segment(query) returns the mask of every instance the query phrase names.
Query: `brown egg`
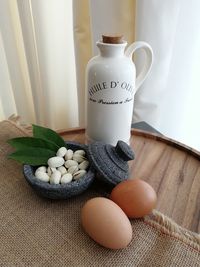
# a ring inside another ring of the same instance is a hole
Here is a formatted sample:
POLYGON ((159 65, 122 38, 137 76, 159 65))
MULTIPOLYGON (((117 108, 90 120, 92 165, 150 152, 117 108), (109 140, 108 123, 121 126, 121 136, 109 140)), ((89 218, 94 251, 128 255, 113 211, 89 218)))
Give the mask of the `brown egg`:
POLYGON ((110 198, 118 205, 119 205, 129 218, 139 218, 144 216, 148 214, 152 211, 156 204, 157 198, 156 193, 154 190, 149 184, 142 180, 138 179, 129 179, 131 180, 127 180, 120 183, 112 190, 110 198))
POLYGON ((114 249, 120 249, 124 248, 131 242, 132 236, 132 228, 129 219, 119 206, 109 199, 101 197, 96 197, 86 202, 82 209, 81 214, 81 222, 84 229, 87 234, 95 241, 101 245, 107 248, 114 249))

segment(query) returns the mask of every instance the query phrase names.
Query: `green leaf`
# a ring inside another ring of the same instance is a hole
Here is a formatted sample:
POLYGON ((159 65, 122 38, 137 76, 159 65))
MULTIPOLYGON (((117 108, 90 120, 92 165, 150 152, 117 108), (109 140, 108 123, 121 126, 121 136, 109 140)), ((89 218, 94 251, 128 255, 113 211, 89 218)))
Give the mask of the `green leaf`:
POLYGON ((33 166, 42 165, 46 165, 49 158, 55 156, 55 152, 47 149, 41 148, 28 148, 20 150, 19 150, 9 155, 8 158, 13 159, 20 162, 24 164, 29 164, 33 166))
POLYGON ((41 148, 45 148, 51 150, 55 152, 59 149, 59 146, 53 143, 43 139, 31 137, 17 137, 19 138, 14 138, 7 141, 9 144, 18 150, 20 149, 24 149, 28 147, 41 148))
POLYGON ((60 147, 65 146, 65 143, 63 139, 54 131, 48 128, 42 127, 37 125, 33 125, 33 135, 34 137, 43 139, 51 142, 59 146, 60 147))

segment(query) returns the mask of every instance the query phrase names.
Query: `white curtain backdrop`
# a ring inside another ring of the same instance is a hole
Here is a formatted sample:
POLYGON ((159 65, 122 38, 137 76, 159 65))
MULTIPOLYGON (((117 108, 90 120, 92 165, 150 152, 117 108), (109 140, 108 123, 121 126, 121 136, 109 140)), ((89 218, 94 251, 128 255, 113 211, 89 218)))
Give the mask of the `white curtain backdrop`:
MULTIPOLYGON (((170 0, 166 1, 152 0, 151 1, 137 0, 136 21, 136 40, 142 40, 146 41, 152 46, 154 53, 154 64, 151 73, 144 84, 138 91, 135 98, 134 121, 144 120, 164 134, 172 138, 180 141, 199 150, 200 150, 200 122, 199 124, 200 111, 200 17, 199 13, 200 9, 200 1, 196 0, 186 1, 188 0, 170 0)), ((139 57, 139 65, 142 64, 142 56, 139 57)))
POLYGON ((0 99, 1 103, 0 116, 1 119, 5 118, 14 113, 20 115, 25 122, 37 123, 48 126, 55 129, 70 127, 78 126, 78 112, 76 82, 75 62, 74 51, 73 30, 72 1, 61 0, 57 1, 53 0, 17 0, 0 0, 0 71, 0 99))
MULTIPOLYGON (((146 41, 151 45, 154 51, 154 63, 151 73, 145 82, 135 95, 133 121, 145 121, 164 134, 200 150, 200 125, 198 121, 200 113, 199 101, 200 97, 200 18, 199 14, 200 6, 200 0, 188 0, 166 1, 152 0, 148 1, 142 0, 137 1, 131 0, 73 0, 0 0, 0 120, 7 118, 14 113, 20 115, 25 122, 36 123, 58 129, 79 126, 84 126, 85 116, 85 90, 84 79, 85 65, 91 56, 97 53, 95 43, 100 37, 102 33, 124 33, 125 38, 130 43, 136 40, 146 41)), ((143 53, 137 55, 136 61, 138 70, 143 62, 143 53)))

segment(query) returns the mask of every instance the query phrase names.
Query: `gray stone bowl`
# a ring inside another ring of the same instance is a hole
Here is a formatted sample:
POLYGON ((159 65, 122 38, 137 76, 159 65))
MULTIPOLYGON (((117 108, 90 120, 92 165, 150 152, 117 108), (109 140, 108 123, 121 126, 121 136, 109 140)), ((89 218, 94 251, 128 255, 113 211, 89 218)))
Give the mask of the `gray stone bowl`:
MULTIPOLYGON (((82 193, 89 188, 94 179, 95 172, 92 166, 90 165, 89 169, 88 169, 86 174, 81 178, 79 180, 70 182, 71 183, 65 184, 54 185, 38 180, 34 175, 35 171, 37 167, 34 167, 30 165, 24 165, 23 167, 23 171, 25 178, 28 183, 33 189, 37 194, 43 197, 51 199, 65 199, 78 195, 82 193)), ((66 144, 68 149, 72 149, 74 151, 79 149, 83 149, 86 153, 86 157, 88 158, 87 153, 88 155, 87 147, 86 145, 78 144, 80 143, 71 142, 67 141, 66 144)))

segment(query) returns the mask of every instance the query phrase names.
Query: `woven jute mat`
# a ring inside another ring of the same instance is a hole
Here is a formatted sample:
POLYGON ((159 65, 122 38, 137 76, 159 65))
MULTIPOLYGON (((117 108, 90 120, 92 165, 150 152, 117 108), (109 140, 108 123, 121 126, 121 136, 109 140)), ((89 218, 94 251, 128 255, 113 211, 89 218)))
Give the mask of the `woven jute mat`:
POLYGON ((103 248, 90 239, 83 231, 80 224, 80 210, 86 200, 99 195, 94 189, 90 189, 85 193, 77 197, 63 201, 59 201, 44 199, 36 195, 35 193, 26 182, 22 173, 22 166, 15 161, 7 159, 7 154, 12 152, 12 148, 6 143, 7 139, 19 136, 29 135, 30 131, 17 124, 11 120, 0 122, 0 266, 82 266, 134 266, 149 267, 182 266, 193 267, 200 266, 200 237, 196 234, 186 230, 180 227, 168 218, 156 211, 152 214, 144 219, 136 220, 131 221, 133 232, 133 239, 129 246, 122 250, 115 251, 103 248))

